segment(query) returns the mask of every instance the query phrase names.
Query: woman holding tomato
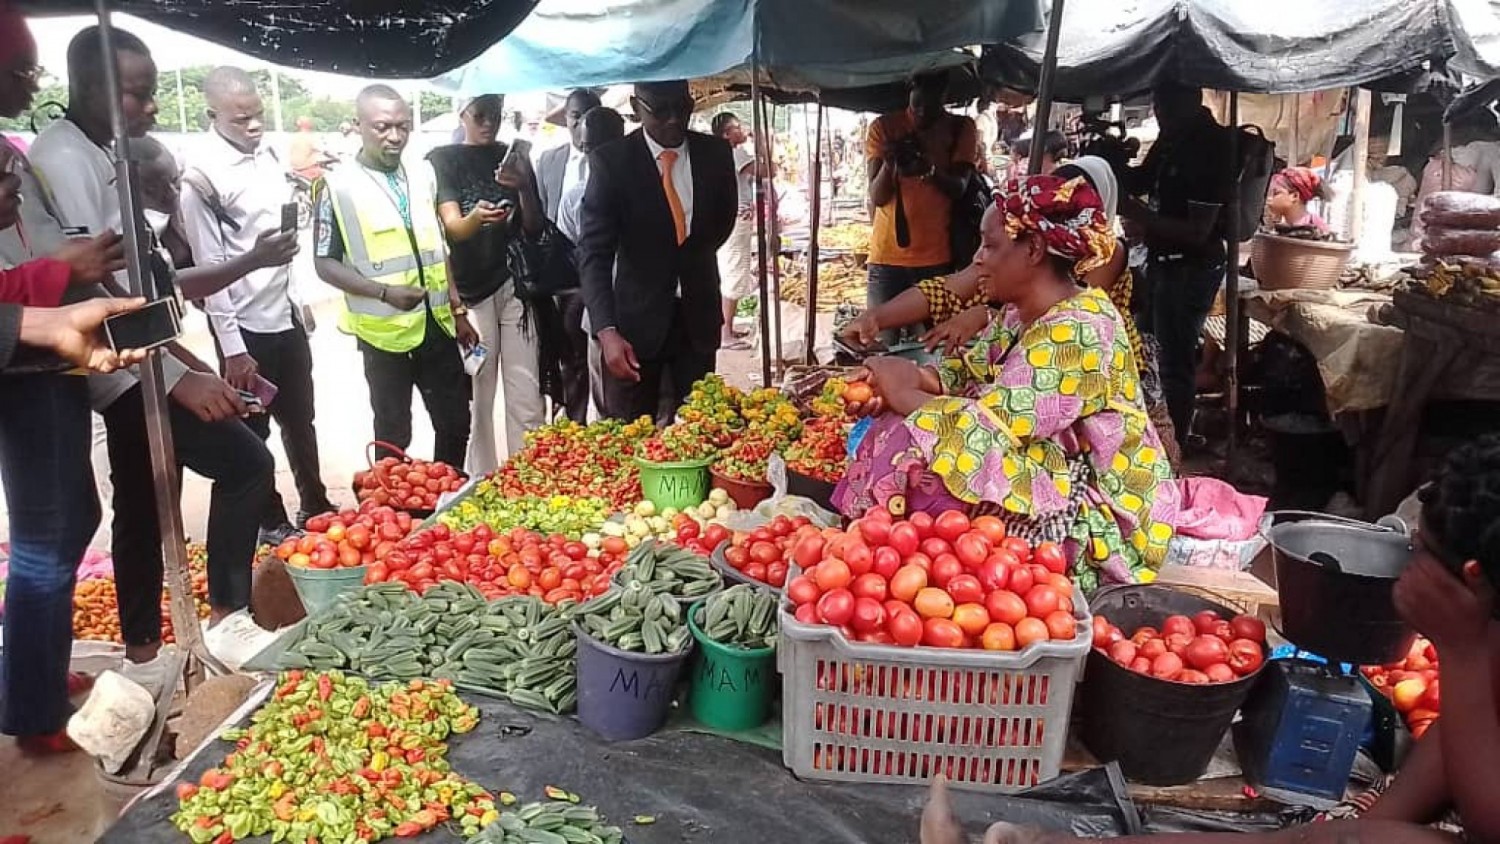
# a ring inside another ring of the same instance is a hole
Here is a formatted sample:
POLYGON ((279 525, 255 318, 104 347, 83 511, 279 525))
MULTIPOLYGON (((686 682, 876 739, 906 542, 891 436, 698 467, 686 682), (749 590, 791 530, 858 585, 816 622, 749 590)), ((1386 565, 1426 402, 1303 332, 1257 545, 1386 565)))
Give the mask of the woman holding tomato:
POLYGON ((1103 583, 1145 580, 1164 558, 1179 502, 1164 448, 1146 412, 1126 323, 1103 290, 1082 287, 1082 279, 1113 258, 1117 243, 1108 226, 1101 197, 1086 179, 1037 176, 1009 182, 985 217, 975 265, 995 315, 979 342, 963 356, 929 369, 900 358, 878 357, 866 362, 873 399, 857 410, 879 417, 858 448, 833 503, 852 516, 876 505, 935 513, 957 507, 1002 514, 1011 532, 1033 543, 1056 541, 1067 549, 1079 586, 1088 591, 1103 583))
MULTIPOLYGON (((1442 716, 1417 743, 1390 782, 1329 812, 1316 823, 1265 834, 1212 834, 1114 839, 1125 844, 1163 841, 1169 844, 1327 844, 1374 841, 1383 844, 1449 844, 1500 841, 1500 764, 1500 697, 1495 686, 1500 673, 1500 622, 1496 622, 1500 561, 1500 437, 1492 435, 1453 451, 1437 480, 1422 491, 1423 511, 1411 561, 1394 588, 1394 603, 1403 620, 1434 643, 1442 670, 1442 716)), ((952 811, 944 782, 936 782, 922 819, 921 844, 956 844, 968 840, 952 811)), ((990 827, 984 844, 1061 844, 1078 839, 1002 823, 990 827)))

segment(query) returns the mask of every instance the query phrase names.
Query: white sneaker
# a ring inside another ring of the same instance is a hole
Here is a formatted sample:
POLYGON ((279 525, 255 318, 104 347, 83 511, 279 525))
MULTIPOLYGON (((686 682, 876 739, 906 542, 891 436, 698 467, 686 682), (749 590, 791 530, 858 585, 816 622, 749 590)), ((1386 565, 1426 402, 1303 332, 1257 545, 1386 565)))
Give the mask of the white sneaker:
POLYGON ((170 676, 176 657, 176 650, 174 645, 164 645, 156 657, 146 663, 135 663, 128 660, 123 661, 118 670, 119 674, 143 687, 153 698, 157 697, 167 682, 176 683, 179 678, 170 676))
POLYGON ((204 632, 205 647, 232 672, 238 672, 243 665, 270 645, 276 639, 276 634, 259 627, 250 616, 247 608, 231 614, 204 632))

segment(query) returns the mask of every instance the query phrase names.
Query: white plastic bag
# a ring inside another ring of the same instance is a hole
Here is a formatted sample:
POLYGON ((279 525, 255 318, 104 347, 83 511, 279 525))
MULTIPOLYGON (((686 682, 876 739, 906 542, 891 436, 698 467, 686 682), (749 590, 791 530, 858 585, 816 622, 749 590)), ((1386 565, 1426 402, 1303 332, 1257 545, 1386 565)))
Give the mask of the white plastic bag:
POLYGON ((751 510, 737 510, 727 515, 721 522, 733 532, 750 532, 768 523, 778 516, 796 517, 804 516, 820 528, 839 526, 841 517, 824 509, 808 498, 789 495, 785 461, 779 454, 772 454, 768 461, 767 480, 773 487, 773 495, 751 510))
POLYGON ((105 771, 112 774, 119 771, 149 729, 155 716, 155 703, 150 694, 142 686, 114 671, 106 671, 98 676, 86 702, 69 720, 67 733, 82 749, 99 759, 105 771))

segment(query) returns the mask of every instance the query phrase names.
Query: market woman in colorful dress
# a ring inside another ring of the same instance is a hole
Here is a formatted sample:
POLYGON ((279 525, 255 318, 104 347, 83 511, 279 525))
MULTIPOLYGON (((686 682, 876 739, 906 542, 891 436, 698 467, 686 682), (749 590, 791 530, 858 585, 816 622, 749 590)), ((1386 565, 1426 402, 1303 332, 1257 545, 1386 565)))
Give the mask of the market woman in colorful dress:
POLYGON ((1011 532, 1032 542, 1061 541, 1072 557, 1075 578, 1085 591, 1110 582, 1148 581, 1165 557, 1179 496, 1162 444, 1146 412, 1125 320, 1103 290, 1080 287, 1081 278, 1112 259, 1117 244, 1107 225, 1101 197, 1086 180, 1038 176, 1009 182, 984 220, 982 245, 975 260, 995 315, 979 341, 965 355, 929 369, 900 358, 880 357, 866 362, 875 399, 861 410, 877 417, 861 441, 833 502, 847 515, 880 505, 895 510, 1001 512, 1011 532))

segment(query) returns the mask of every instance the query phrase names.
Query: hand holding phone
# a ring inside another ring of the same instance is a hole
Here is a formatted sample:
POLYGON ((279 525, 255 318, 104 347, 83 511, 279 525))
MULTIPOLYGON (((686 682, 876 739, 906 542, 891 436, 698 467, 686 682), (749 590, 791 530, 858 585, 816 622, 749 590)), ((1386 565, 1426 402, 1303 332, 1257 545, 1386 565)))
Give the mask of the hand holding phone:
POLYGON ((104 322, 104 332, 111 349, 118 353, 127 350, 148 350, 165 345, 177 339, 181 332, 180 319, 174 300, 170 298, 163 298, 150 302, 135 310, 107 317, 104 322))
POLYGON ((281 212, 281 225, 280 229, 283 233, 296 231, 298 227, 298 205, 294 202, 289 202, 282 205, 281 212))

